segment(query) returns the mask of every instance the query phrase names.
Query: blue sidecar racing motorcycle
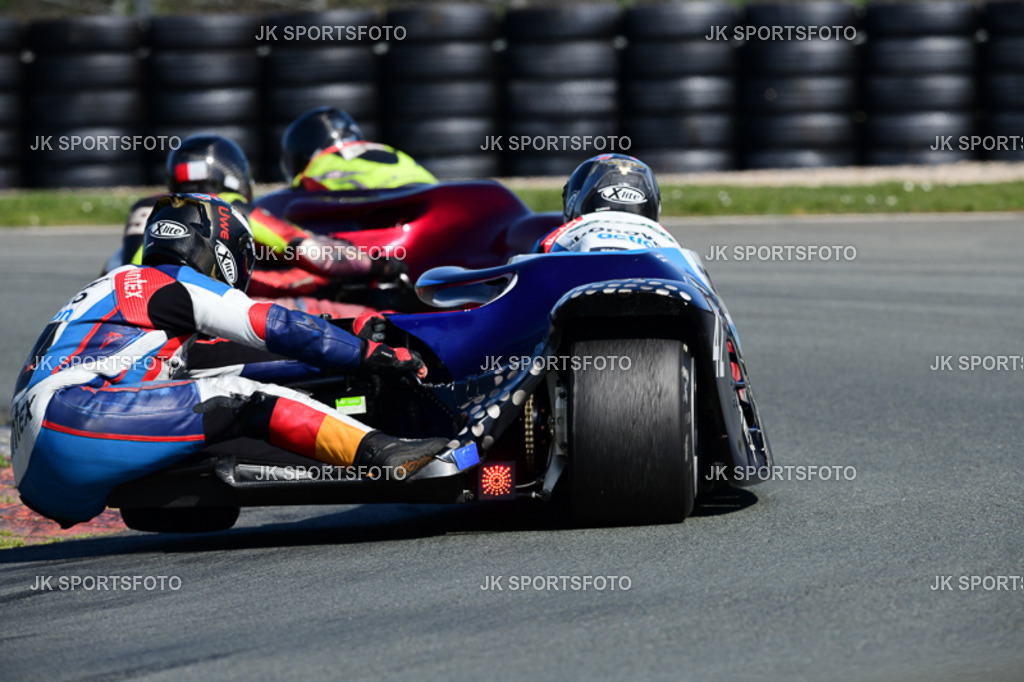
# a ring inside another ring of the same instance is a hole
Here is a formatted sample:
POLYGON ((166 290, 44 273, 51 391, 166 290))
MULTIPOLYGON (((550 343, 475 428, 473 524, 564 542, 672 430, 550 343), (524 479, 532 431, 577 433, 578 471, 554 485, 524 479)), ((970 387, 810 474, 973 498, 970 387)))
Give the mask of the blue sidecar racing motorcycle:
POLYGON ((193 532, 231 528, 243 506, 378 503, 464 503, 521 498, 567 503, 577 521, 588 525, 681 522, 693 509, 696 498, 714 488, 711 471, 728 471, 728 482, 745 487, 761 480, 756 473, 773 462, 749 381, 736 331, 697 254, 681 248, 648 249, 519 255, 499 266, 479 270, 439 266, 423 273, 415 284, 418 297, 436 311, 389 316, 386 343, 419 351, 429 368, 428 383, 326 376, 294 386, 384 432, 405 437, 446 437, 477 446, 464 456, 443 455, 402 480, 345 473, 252 439, 239 439, 209 447, 199 456, 114 490, 107 504, 119 508, 128 527, 148 531, 193 532))

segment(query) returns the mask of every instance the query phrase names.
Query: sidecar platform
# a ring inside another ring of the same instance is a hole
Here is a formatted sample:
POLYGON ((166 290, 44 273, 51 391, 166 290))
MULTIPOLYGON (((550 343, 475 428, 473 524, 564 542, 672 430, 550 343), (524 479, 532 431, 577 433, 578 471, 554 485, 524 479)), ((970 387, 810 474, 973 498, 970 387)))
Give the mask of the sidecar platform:
POLYGON ((197 456, 150 476, 118 486, 108 499, 108 506, 122 508, 178 509, 204 507, 236 507, 282 505, 392 503, 461 503, 473 499, 473 474, 453 463, 436 460, 414 475, 401 478, 399 473, 327 465, 280 449, 259 440, 240 438, 209 447, 197 456))

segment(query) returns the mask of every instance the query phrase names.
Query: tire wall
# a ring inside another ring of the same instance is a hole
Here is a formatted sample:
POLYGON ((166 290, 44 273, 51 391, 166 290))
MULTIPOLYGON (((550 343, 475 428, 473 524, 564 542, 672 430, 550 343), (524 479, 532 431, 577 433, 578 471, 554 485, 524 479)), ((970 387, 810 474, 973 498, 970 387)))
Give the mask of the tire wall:
MULTIPOLYGON (((982 135, 997 141, 1003 137, 1020 135, 1024 121, 1024 3, 1012 2, 1000 2, 982 6, 981 23, 988 40, 981 45, 979 77, 976 81, 980 103, 984 107, 985 117, 980 127, 982 135)), ((981 149, 981 158, 1005 161, 1024 161, 1024 149, 999 149, 999 144, 994 144, 992 149, 981 149)))
POLYGON ((595 5, 512 9, 507 12, 503 24, 502 64, 505 168, 510 175, 547 175, 567 177, 581 161, 595 154, 595 150, 572 149, 573 143, 562 144, 562 136, 581 138, 579 147, 587 137, 613 138, 618 134, 620 91, 618 52, 615 38, 619 31, 620 13, 615 5, 595 5))
MULTIPOLYGON (((149 54, 143 58, 146 73, 145 92, 148 128, 153 135, 181 139, 203 132, 221 134, 236 142, 246 154, 254 173, 258 175, 264 154, 260 133, 264 112, 261 103, 260 59, 256 38, 260 18, 250 15, 215 14, 199 16, 158 16, 149 23, 147 35, 149 54)), ((166 180, 165 162, 167 154, 165 150, 156 149, 146 154, 148 183, 164 184, 166 180)))
POLYGON ((379 60, 368 35, 349 40, 314 40, 315 31, 325 26, 361 26, 379 30, 381 18, 375 11, 359 9, 338 9, 321 12, 272 15, 259 23, 272 27, 272 33, 260 32, 274 37, 263 40, 257 49, 262 60, 262 113, 258 132, 263 161, 260 171, 253 165, 258 178, 267 181, 286 180, 279 166, 281 137, 288 124, 305 111, 328 104, 346 110, 355 118, 368 139, 377 139, 380 132, 378 92, 379 60))
POLYGON ((498 152, 480 150, 487 138, 499 134, 499 87, 496 54, 492 46, 499 26, 493 7, 479 5, 423 4, 416 7, 391 10, 386 14, 386 25, 404 28, 406 37, 400 41, 392 41, 383 57, 381 91, 384 113, 382 141, 408 153, 439 178, 479 178, 500 175, 502 160, 498 152))
POLYGON ((737 106, 738 50, 734 40, 705 40, 711 26, 721 27, 731 37, 741 18, 734 6, 718 2, 698 1, 690 3, 640 6, 625 13, 623 30, 627 43, 623 52, 623 132, 634 146, 630 153, 646 161, 657 172, 691 172, 729 170, 737 167, 737 106))
POLYGON ((24 185, 24 181, 21 169, 25 146, 32 143, 22 131, 24 117, 21 90, 23 79, 23 66, 20 55, 23 44, 23 26, 18 22, 0 18, 0 190, 24 185))
POLYGON ((297 14, 161 15, 144 22, 129 16, 86 16, 25 22, 0 18, 0 188, 162 184, 169 140, 212 131, 233 138, 247 152, 257 181, 280 181, 279 140, 286 125, 302 112, 319 105, 340 106, 357 118, 367 137, 404 149, 441 179, 523 175, 566 176, 582 160, 602 152, 626 151, 648 162, 658 173, 753 168, 945 163, 971 159, 1021 160, 1024 151, 983 144, 961 148, 961 138, 1021 136, 1024 122, 1024 3, 1013 1, 938 0, 870 3, 863 8, 838 0, 776 3, 752 1, 745 8, 724 0, 633 3, 511 3, 388 3, 297 14), (147 148, 67 148, 68 139, 121 139, 152 136, 147 148), (831 38, 793 39, 793 30, 830 27, 831 38), (325 36, 324 27, 360 28, 360 32, 325 36), (52 149, 30 149, 38 137, 50 137, 52 149), (934 149, 936 138, 949 140, 952 148, 934 149), (777 26, 789 29, 789 40, 772 33, 777 26))
POLYGON ((874 5, 867 7, 864 23, 868 38, 863 47, 863 85, 862 102, 866 115, 862 147, 864 164, 872 165, 925 164, 946 163, 977 158, 977 152, 961 149, 958 140, 975 134, 976 81, 977 77, 976 40, 977 14, 973 3, 966 0, 934 0, 926 4, 874 5), (951 149, 931 149, 940 137, 952 137, 951 149))
POLYGON ((854 6, 829 0, 814 0, 803 5, 756 5, 748 7, 744 23, 746 34, 753 37, 742 46, 743 73, 740 82, 741 102, 740 139, 742 165, 746 168, 849 166, 856 162, 855 120, 857 111, 856 44, 844 36, 856 34, 861 24, 854 6), (808 37, 812 28, 829 27, 829 38, 779 41, 754 37, 772 34, 773 28, 780 26, 802 28, 808 37), (842 31, 844 39, 835 38, 842 31))
POLYGON ((34 58, 24 65, 25 84, 23 106, 24 113, 22 147, 26 181, 33 187, 73 187, 144 184, 146 180, 144 155, 118 145, 87 150, 77 145, 63 145, 60 140, 123 138, 142 133, 146 125, 143 84, 143 64, 139 54, 142 38, 141 26, 133 17, 93 16, 89 17, 37 21, 27 26, 26 45, 34 58))

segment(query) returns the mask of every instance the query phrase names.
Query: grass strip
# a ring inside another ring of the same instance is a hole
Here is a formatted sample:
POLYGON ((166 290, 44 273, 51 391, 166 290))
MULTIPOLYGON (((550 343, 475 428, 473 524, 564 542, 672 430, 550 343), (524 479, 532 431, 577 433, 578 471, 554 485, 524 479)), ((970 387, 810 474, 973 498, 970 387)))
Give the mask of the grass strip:
MULTIPOLYGON (((663 216, 785 215, 961 212, 999 212, 1024 210, 1024 182, 948 186, 906 181, 862 186, 785 187, 696 186, 662 186, 663 216)), ((561 192, 523 188, 517 193, 534 211, 561 211, 561 192)))
MULTIPOLYGON (((801 215, 872 213, 988 212, 1024 211, 1024 181, 993 184, 949 185, 906 181, 863 186, 785 187, 701 186, 666 186, 662 188, 664 216, 801 215)), ((118 188, 109 190, 25 190, 0 193, 0 226, 123 225, 130 207, 137 198, 156 192, 154 188, 118 188)), ((516 191, 526 204, 536 211, 561 211, 561 190, 549 188, 521 188, 516 191)))

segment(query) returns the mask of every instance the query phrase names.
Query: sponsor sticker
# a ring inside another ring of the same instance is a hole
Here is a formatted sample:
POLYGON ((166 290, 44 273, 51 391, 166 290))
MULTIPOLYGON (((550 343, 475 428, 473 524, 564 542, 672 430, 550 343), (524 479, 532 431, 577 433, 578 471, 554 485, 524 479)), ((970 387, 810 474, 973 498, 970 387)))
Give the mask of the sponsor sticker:
POLYGON ((630 204, 638 204, 646 201, 646 197, 643 192, 627 185, 620 184, 603 188, 599 191, 599 195, 604 199, 613 203, 630 204))
POLYGON ((366 413, 366 400, 365 396, 352 396, 346 397, 336 398, 335 405, 336 410, 344 414, 362 414, 366 413))
POLYGON ((238 273, 236 261, 228 248, 223 243, 218 241, 215 247, 216 258, 220 269, 228 284, 233 286, 237 281, 238 273))
POLYGON ((159 220, 150 229, 151 236, 162 239, 176 239, 184 237, 189 234, 188 228, 184 225, 175 221, 165 220, 159 220))

